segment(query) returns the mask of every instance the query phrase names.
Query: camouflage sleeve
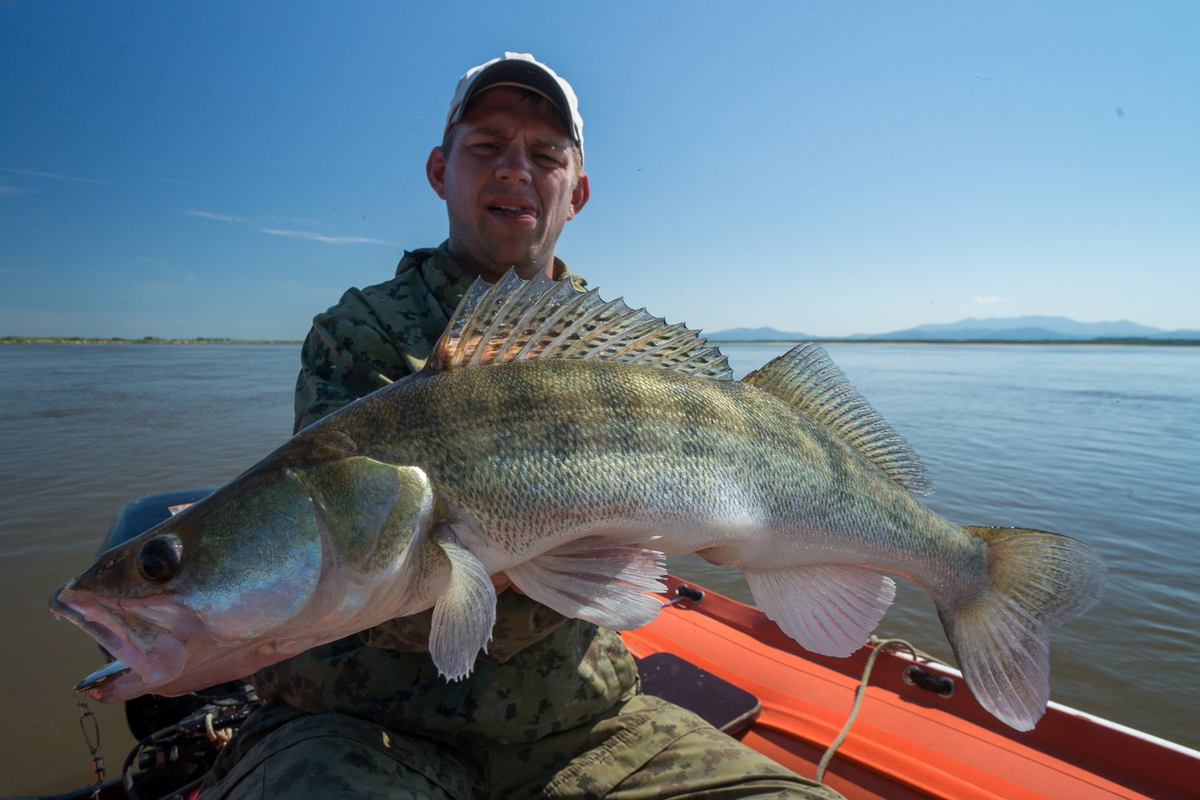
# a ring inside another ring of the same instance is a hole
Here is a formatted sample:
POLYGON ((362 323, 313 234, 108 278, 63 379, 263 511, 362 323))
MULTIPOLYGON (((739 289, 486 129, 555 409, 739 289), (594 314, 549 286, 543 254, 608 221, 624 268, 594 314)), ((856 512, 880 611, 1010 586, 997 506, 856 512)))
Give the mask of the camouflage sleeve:
POLYGON ((298 431, 333 412, 413 371, 413 366, 397 346, 392 330, 380 318, 374 301, 361 290, 353 289, 345 293, 337 306, 317 316, 301 350, 301 368, 296 385, 294 431, 298 431))

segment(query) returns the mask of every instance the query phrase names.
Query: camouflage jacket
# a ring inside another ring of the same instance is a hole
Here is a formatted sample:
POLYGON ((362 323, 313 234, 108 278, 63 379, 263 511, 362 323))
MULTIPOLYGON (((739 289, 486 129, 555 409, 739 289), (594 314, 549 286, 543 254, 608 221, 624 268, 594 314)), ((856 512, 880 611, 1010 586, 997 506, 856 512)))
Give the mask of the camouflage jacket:
MULTIPOLYGON (((251 680, 265 699, 281 699, 308 712, 335 711, 368 718, 390 726, 425 725, 433 708, 444 718, 446 708, 466 703, 487 733, 512 741, 541 736, 597 714, 634 690, 636 669, 618 634, 561 615, 515 592, 505 591, 497 597, 497 620, 488 650, 472 675, 452 688, 431 679, 428 640, 432 611, 394 620, 260 671, 251 680), (532 702, 536 712, 530 718, 509 708, 514 698, 532 702), (504 699, 502 706, 488 710, 489 701, 504 699), (512 658, 536 643, 527 657, 512 658), (414 680, 423 686, 414 694, 414 680), (549 710, 562 705, 562 714, 549 710)), ((392 280, 368 288, 348 290, 335 307, 317 316, 303 346, 295 399, 295 427, 297 431, 355 400, 422 368, 473 278, 451 259, 446 244, 405 253, 392 280)), ((555 278, 569 280, 582 292, 585 282, 555 259, 555 278)), ((445 733, 452 736, 463 721, 462 715, 451 713, 446 720, 445 733)))

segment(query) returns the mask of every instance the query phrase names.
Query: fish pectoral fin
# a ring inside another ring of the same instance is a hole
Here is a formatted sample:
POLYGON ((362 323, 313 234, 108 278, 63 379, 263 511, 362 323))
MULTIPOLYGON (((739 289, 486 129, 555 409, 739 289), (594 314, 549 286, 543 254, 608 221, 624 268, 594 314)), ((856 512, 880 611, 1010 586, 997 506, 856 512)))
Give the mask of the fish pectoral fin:
POLYGON ((613 630, 631 630, 647 624, 656 618, 662 606, 662 601, 646 593, 666 591, 662 579, 666 573, 663 553, 629 544, 616 543, 610 538, 588 537, 562 546, 505 571, 517 588, 536 601, 566 616, 585 620, 613 630))
POLYGON ((481 650, 486 651, 486 646, 491 637, 496 615, 496 592, 490 577, 483 563, 459 543, 451 531, 442 530, 442 525, 433 533, 433 540, 446 555, 450 563, 449 583, 434 605, 429 642, 429 649, 432 659, 440 674, 450 681, 460 680, 471 673, 476 657, 481 650))
POLYGON ((756 603, 787 634, 811 652, 845 658, 863 646, 890 606, 895 596, 896 585, 889 577, 865 568, 849 565, 811 565, 778 569, 743 569, 756 603))

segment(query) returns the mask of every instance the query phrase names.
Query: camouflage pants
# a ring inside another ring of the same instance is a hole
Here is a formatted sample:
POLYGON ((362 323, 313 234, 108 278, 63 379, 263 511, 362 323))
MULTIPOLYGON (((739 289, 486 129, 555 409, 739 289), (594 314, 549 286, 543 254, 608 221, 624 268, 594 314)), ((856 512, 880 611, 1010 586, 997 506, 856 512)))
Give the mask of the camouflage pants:
MULTIPOLYGON (((272 701, 247 719, 210 773, 202 798, 413 798, 609 797, 625 800, 666 797, 838 797, 835 792, 805 780, 722 733, 687 710, 639 693, 637 665, 618 634, 578 620, 567 620, 536 642, 503 655, 480 658, 468 679, 450 683, 440 677, 427 652, 410 652, 368 644, 384 644, 383 634, 338 640, 258 672, 253 679, 260 696, 272 701)), ((503 594, 506 612, 497 624, 498 642, 511 642, 518 631, 543 627, 515 612, 532 603, 503 594)))
POLYGON ((692 713, 654 697, 636 695, 617 704, 594 721, 526 743, 461 748, 398 733, 371 722, 336 713, 308 714, 275 700, 248 721, 220 759, 200 797, 204 800, 245 800, 249 798, 511 798, 560 797, 641 800, 651 798, 841 797, 835 791, 800 777, 708 725, 692 713))

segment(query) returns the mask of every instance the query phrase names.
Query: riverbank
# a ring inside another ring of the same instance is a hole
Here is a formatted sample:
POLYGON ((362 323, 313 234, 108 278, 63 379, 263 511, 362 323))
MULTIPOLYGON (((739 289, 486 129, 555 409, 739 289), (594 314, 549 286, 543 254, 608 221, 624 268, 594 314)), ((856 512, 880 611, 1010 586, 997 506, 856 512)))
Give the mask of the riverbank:
MULTIPOLYGON (((794 345, 806 341, 822 344, 941 345, 1073 345, 1183 347, 1200 346, 1200 339, 1157 339, 1129 337, 1117 338, 1066 340, 971 339, 943 340, 913 339, 854 339, 816 338, 809 340, 737 340, 709 339, 710 343, 718 345, 794 345)), ((238 345, 301 345, 303 340, 204 338, 184 339, 145 337, 139 339, 71 337, 32 337, 0 336, 0 344, 168 344, 197 345, 225 344, 238 345)))
POLYGON ((249 344, 253 345, 274 344, 300 345, 302 340, 260 339, 239 339, 198 337, 191 339, 167 339, 155 337, 145 337, 138 339, 127 339, 118 337, 106 338, 66 337, 31 337, 5 336, 0 338, 0 344, 172 344, 210 345, 215 344, 249 344))
POLYGON ((806 340, 728 340, 709 338, 709 343, 718 345, 796 345, 808 340, 819 344, 888 345, 1069 345, 1132 346, 1200 346, 1200 339, 1157 339, 1133 337, 1117 338, 1024 340, 1020 339, 857 339, 817 338, 806 340))

